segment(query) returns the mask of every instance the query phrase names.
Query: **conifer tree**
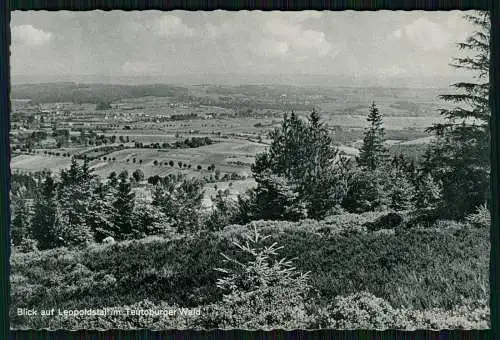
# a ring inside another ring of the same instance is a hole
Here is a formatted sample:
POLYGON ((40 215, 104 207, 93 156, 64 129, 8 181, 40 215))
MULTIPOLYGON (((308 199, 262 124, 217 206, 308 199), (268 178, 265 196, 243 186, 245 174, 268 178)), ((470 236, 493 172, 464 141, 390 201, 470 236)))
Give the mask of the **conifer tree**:
POLYGON ((118 180, 116 172, 113 171, 108 177, 109 182, 108 183, 108 187, 112 188, 116 188, 118 184, 118 180))
MULTIPOLYGON (((401 192, 392 191, 397 185, 403 173, 402 171, 397 171, 390 166, 388 151, 384 145, 385 137, 385 133, 383 125, 382 116, 374 102, 372 102, 367 119, 370 125, 365 131, 362 145, 357 161, 359 168, 353 172, 349 179, 348 187, 348 191, 343 200, 342 206, 350 212, 361 212, 379 210, 384 210, 390 207, 399 206, 394 201, 396 198, 401 196, 401 192)), ((400 167, 401 158, 397 157, 393 161, 392 165, 396 168, 400 167)), ((401 178, 405 185, 406 183, 405 179, 401 178)))
POLYGON ((56 184, 49 173, 42 183, 40 191, 36 197, 31 225, 32 231, 31 233, 36 241, 39 249, 46 249, 55 247, 61 244, 57 234, 60 226, 60 221, 58 218, 58 209, 56 193, 56 184))
POLYGON ((128 175, 127 171, 122 171, 118 177, 118 185, 116 193, 116 198, 113 204, 113 207, 115 211, 114 219, 114 223, 120 233, 119 238, 123 238, 127 235, 132 233, 133 226, 132 225, 132 216, 134 207, 134 203, 135 195, 132 191, 130 182, 128 180, 128 175))
POLYGON ((439 183, 434 179, 430 173, 425 173, 418 178, 416 190, 414 200, 416 208, 421 209, 436 209, 441 201, 442 189, 439 183))
POLYGON ((374 102, 373 102, 369 110, 369 114, 367 120, 370 125, 365 131, 363 141, 358 160, 358 164, 368 170, 374 170, 382 165, 384 165, 388 157, 387 150, 384 145, 385 137, 385 133, 383 125, 382 116, 379 111, 374 102))
POLYGON ((58 199, 62 216, 65 220, 65 226, 59 236, 65 240, 65 244, 70 245, 76 245, 90 242, 93 238, 92 232, 89 223, 92 218, 93 212, 91 208, 93 200, 93 185, 95 176, 91 174, 88 166, 88 162, 84 161, 83 165, 79 165, 77 161, 73 159, 69 170, 61 170, 61 182, 58 189, 58 199))
POLYGON ((257 155, 255 163, 251 168, 258 185, 253 196, 256 200, 255 204, 246 205, 257 209, 257 218, 296 220, 304 217, 321 218, 326 214, 334 211, 341 201, 346 190, 346 184, 344 178, 345 159, 340 156, 327 129, 321 124, 318 112, 314 109, 306 121, 302 120, 293 112, 289 115, 285 114, 282 125, 271 133, 272 143, 267 151, 257 155))
POLYGON ((389 200, 389 208, 390 208, 396 211, 411 210, 414 208, 415 187, 412 182, 410 177, 406 171, 405 167, 402 169, 392 168, 387 175, 388 181, 387 180, 388 185, 386 189, 389 200))
POLYGON ((93 187, 92 198, 89 208, 88 224, 93 233, 95 240, 99 242, 109 236, 116 238, 118 238, 119 230, 115 225, 113 220, 116 213, 113 204, 116 192, 114 188, 111 189, 100 181, 97 181, 93 187))
POLYGON ((204 183, 201 180, 185 178, 185 176, 171 176, 165 177, 162 182, 155 186, 153 193, 153 200, 152 204, 162 212, 166 218, 167 222, 171 223, 180 232, 187 232, 199 231, 200 221, 200 213, 201 205, 204 193, 203 188, 204 183))
POLYGON ((236 205, 229 195, 229 189, 224 190, 226 191, 218 190, 216 196, 212 199, 214 207, 205 224, 208 230, 214 231, 223 229, 223 228, 231 223, 236 213, 236 205))
POLYGON ((348 183, 348 190, 342 202, 342 207, 350 212, 359 213, 370 211, 375 211, 384 210, 389 207, 391 200, 389 196, 387 173, 378 169, 371 171, 357 169, 351 173, 348 183))
POLYGON ((11 235, 13 245, 18 246, 28 237, 30 229, 30 213, 25 203, 25 199, 21 196, 17 201, 14 217, 12 222, 11 235))
POLYGON ((476 207, 489 200, 490 142, 489 120, 490 114, 488 99, 489 82, 488 78, 489 66, 489 19, 487 12, 479 12, 472 15, 466 15, 465 18, 474 24, 477 29, 465 42, 457 44, 460 49, 466 51, 469 55, 455 59, 453 66, 460 70, 472 70, 475 74, 475 80, 452 84, 457 93, 443 95, 439 97, 454 107, 440 110, 445 122, 433 126, 427 130, 435 133, 437 137, 430 147, 424 167, 436 180, 442 183, 442 204, 443 212, 449 213, 449 217, 460 218, 474 211, 476 207), (470 56, 471 52, 476 55, 470 56))
POLYGON ((133 173, 132 175, 135 181, 138 182, 143 181, 144 179, 144 172, 140 169, 136 169, 133 173))
POLYGON ((278 251, 282 248, 275 243, 269 245, 265 243, 269 236, 263 236, 255 224, 251 230, 243 236, 245 242, 232 241, 238 251, 236 259, 222 253, 224 268, 214 268, 221 274, 216 283, 217 287, 224 293, 221 304, 225 313, 217 324, 206 324, 205 327, 237 327, 243 325, 250 328, 266 327, 270 328, 283 327, 291 328, 299 324, 305 324, 306 316, 306 302, 311 290, 309 282, 309 272, 304 273, 297 270, 293 265, 293 261, 284 258, 278 259, 278 251), (277 309, 276 306, 282 304, 283 308, 277 309))

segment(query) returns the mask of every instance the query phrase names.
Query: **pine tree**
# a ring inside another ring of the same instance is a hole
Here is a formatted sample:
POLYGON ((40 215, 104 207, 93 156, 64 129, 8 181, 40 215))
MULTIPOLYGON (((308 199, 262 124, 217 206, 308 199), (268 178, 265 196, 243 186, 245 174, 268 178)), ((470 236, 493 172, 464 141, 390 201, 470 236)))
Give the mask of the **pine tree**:
POLYGON ((255 163, 251 168, 258 185, 255 191, 256 203, 251 205, 262 211, 256 213, 261 218, 284 219, 298 219, 306 216, 314 218, 320 218, 333 211, 340 203, 346 190, 346 184, 344 177, 345 160, 339 154, 327 129, 321 124, 318 112, 313 110, 307 121, 301 120, 293 111, 290 116, 285 114, 281 127, 274 130, 271 134, 272 143, 267 151, 257 155, 255 163))
POLYGON ((35 199, 34 212, 31 223, 32 232, 31 233, 36 241, 39 249, 46 249, 55 247, 62 244, 58 236, 58 232, 60 228, 58 216, 59 212, 56 196, 56 184, 49 173, 42 183, 40 191, 35 199))
POLYGON ((75 245, 84 244, 93 240, 93 236, 90 225, 91 217, 93 213, 91 207, 93 200, 93 185, 95 176, 91 174, 86 160, 81 166, 73 158, 69 171, 63 170, 61 173, 61 182, 58 188, 58 199, 60 208, 61 218, 65 219, 66 223, 59 236, 64 239, 66 245, 75 245))
POLYGON ((187 231, 196 232, 200 230, 200 214, 204 192, 203 188, 204 184, 200 179, 191 179, 187 178, 182 181, 180 186, 178 189, 177 199, 181 202, 180 208, 178 214, 183 217, 180 218, 177 224, 178 231, 187 231))
POLYGON ((136 169, 133 173, 132 175, 135 181, 138 182, 143 181, 144 179, 144 172, 140 169, 136 169))
POLYGON ((442 210, 450 215, 449 217, 460 218, 474 211, 476 207, 489 199, 490 144, 488 95, 489 85, 488 77, 489 67, 489 20, 487 12, 480 12, 473 15, 466 15, 465 18, 474 24, 478 29, 465 42, 457 44, 460 49, 470 52, 475 52, 475 56, 468 56, 455 59, 453 66, 458 69, 473 70, 476 75, 474 81, 457 83, 452 85, 457 90, 455 94, 442 95, 439 97, 454 107, 440 110, 445 119, 444 123, 434 125, 427 130, 435 133, 437 137, 430 147, 427 160, 423 167, 438 181, 442 183, 442 210))
POLYGON ((237 211, 236 203, 233 201, 229 195, 229 190, 221 191, 223 190, 218 190, 216 196, 212 199, 214 207, 206 222, 206 226, 208 230, 215 231, 223 229, 226 226, 233 222, 234 216, 236 215, 237 211))
POLYGON ((441 201, 442 189, 439 183, 434 179, 430 173, 425 173, 418 178, 414 201, 416 208, 421 209, 427 209, 431 210, 436 209, 441 201))
POLYGON ((373 102, 370 108, 367 120, 371 125, 365 130, 363 141, 358 160, 359 165, 369 170, 373 170, 385 164, 388 156, 387 151, 384 145, 385 137, 385 133, 383 125, 382 116, 379 111, 374 102, 373 102))
POLYGON ((296 221, 307 217, 307 213, 306 204, 301 196, 297 185, 291 180, 283 176, 276 175, 269 171, 266 171, 255 177, 259 185, 256 190, 257 198, 256 206, 258 210, 258 218, 269 220, 287 220, 296 221))
POLYGON ((320 116, 318 111, 314 108, 313 109, 308 119, 310 124, 313 129, 314 130, 315 130, 321 127, 322 125, 320 116))
POLYGON ((203 188, 204 184, 201 180, 185 178, 185 176, 171 176, 163 178, 165 179, 155 187, 153 194, 153 205, 159 208, 166 218, 168 222, 175 227, 180 232, 196 232, 200 230, 200 213, 202 201, 204 193, 203 188))
POLYGON ((401 169, 394 168, 387 174, 388 178, 388 186, 384 189, 387 193, 389 200, 389 208, 390 208, 396 211, 413 210, 414 206, 415 188, 408 173, 406 173, 406 168, 404 167, 401 169))
POLYGON ((110 235, 115 238, 119 238, 119 231, 114 222, 114 217, 116 214, 113 204, 115 197, 116 190, 105 185, 101 181, 96 181, 93 187, 92 199, 89 206, 89 213, 87 222, 94 235, 94 239, 99 242, 110 235))
POLYGON ((108 177, 108 186, 111 188, 116 188, 118 184, 118 180, 116 172, 113 171, 108 177))
POLYGON ((120 235, 116 235, 122 239, 127 235, 132 233, 133 226, 132 225, 132 216, 134 208, 134 203, 135 195, 132 191, 130 182, 128 182, 128 175, 127 171, 122 171, 118 177, 118 185, 116 193, 116 198, 113 203, 113 207, 115 211, 114 220, 114 224, 119 231, 120 235))
MULTIPOLYGON (((392 208, 401 209, 401 205, 395 201, 399 198, 403 198, 404 194, 396 187, 400 181, 407 190, 407 182, 403 175, 405 166, 405 159, 398 157, 394 157, 390 163, 388 151, 384 145, 385 137, 385 133, 383 125, 382 116, 379 111, 374 102, 371 105, 367 121, 371 124, 365 131, 362 145, 357 161, 359 168, 353 172, 348 184, 348 191, 343 200, 342 206, 349 211, 358 213, 362 212, 384 210, 388 208, 392 208)), ((407 206, 405 198, 402 206, 407 206)))
POLYGON ((348 181, 348 190, 342 202, 342 207, 350 212, 359 213, 370 211, 381 211, 386 209, 391 205, 390 190, 390 182, 387 177, 387 172, 377 169, 370 171, 355 169, 352 173, 348 181))
POLYGON ((30 212, 25 203, 25 199, 21 196, 17 201, 14 217, 12 221, 11 236, 13 245, 17 246, 21 245, 22 241, 26 239, 29 235, 30 227, 30 212))
POLYGON ((216 283, 217 287, 224 293, 221 305, 224 312, 218 324, 204 325, 208 327, 238 327, 259 328, 266 327, 270 328, 283 327, 292 328, 305 323, 306 315, 306 302, 310 293, 309 272, 303 273, 297 270, 293 264, 293 260, 288 260, 284 258, 278 259, 278 252, 282 247, 275 243, 266 244, 269 236, 263 236, 255 224, 252 229, 245 233, 243 242, 232 241, 240 254, 235 258, 222 254, 224 264, 224 268, 213 268, 221 274, 216 283), (276 305, 283 306, 277 309, 276 305))

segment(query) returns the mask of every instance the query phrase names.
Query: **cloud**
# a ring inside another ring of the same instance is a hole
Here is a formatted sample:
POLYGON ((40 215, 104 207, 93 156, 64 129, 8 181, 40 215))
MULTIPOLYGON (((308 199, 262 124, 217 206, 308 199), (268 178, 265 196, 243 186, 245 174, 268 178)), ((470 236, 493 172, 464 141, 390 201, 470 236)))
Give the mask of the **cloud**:
POLYGON ((234 33, 234 28, 230 27, 232 26, 226 22, 219 25, 215 25, 209 22, 208 22, 206 23, 205 23, 201 30, 200 35, 203 35, 210 39, 215 39, 222 38, 231 34, 234 33))
POLYGON ((454 40, 451 31, 446 27, 448 23, 439 24, 429 20, 429 18, 421 17, 408 24, 403 27, 393 31, 390 35, 390 39, 400 39, 405 38, 418 48, 425 50, 425 51, 442 49, 454 40))
POLYGON ((170 14, 165 14, 160 18, 155 21, 152 28, 156 34, 165 37, 191 37, 195 35, 195 30, 189 27, 184 23, 183 23, 182 19, 177 16, 170 14))
POLYGON ((289 45, 285 42, 272 39, 264 38, 266 39, 262 39, 254 50, 254 54, 260 57, 275 58, 284 58, 288 54, 290 49, 289 45))
POLYGON ((318 19, 322 17, 323 17, 323 12, 319 11, 308 10, 304 11, 298 11, 291 13, 286 13, 291 16, 295 21, 299 22, 303 22, 312 19, 318 19))
POLYGON ((140 61, 126 61, 122 66, 122 73, 125 74, 129 74, 140 75, 149 74, 154 71, 158 69, 161 65, 157 65, 150 62, 140 61))
POLYGON ((34 26, 25 24, 25 25, 16 26, 12 28, 12 34, 13 44, 20 44, 28 46, 38 46, 46 44, 50 42, 53 38, 53 34, 49 32, 46 32, 40 29, 35 28, 34 26))
POLYGON ((332 55, 333 45, 327 40, 324 32, 307 28, 305 23, 321 18, 324 14, 318 11, 281 12, 277 11, 270 12, 254 11, 241 11, 232 16, 228 16, 226 20, 215 23, 210 21, 209 15, 202 18, 207 21, 196 29, 196 36, 203 37, 213 41, 217 46, 230 46, 234 53, 249 58, 256 57, 272 59, 280 59, 284 61, 293 62, 321 58, 328 54, 332 55))
POLYGON ((385 76, 397 76, 408 75, 408 70, 404 68, 396 66, 397 65, 391 65, 390 67, 386 68, 379 68, 377 71, 378 74, 385 76))
MULTIPOLYGON (((312 58, 324 57, 332 51, 332 44, 326 40, 325 32, 309 29, 305 29, 300 22, 297 22, 297 17, 292 16, 286 19, 279 17, 273 18, 267 21, 263 27, 263 35, 267 38, 267 42, 259 45, 259 49, 265 48, 281 51, 277 54, 269 54, 282 57, 287 56, 293 61, 297 61, 312 58), (275 46, 270 46, 269 41, 274 41, 275 46)), ((266 55, 261 50, 258 55, 266 55)), ((299 21, 305 18, 299 17, 299 21)))

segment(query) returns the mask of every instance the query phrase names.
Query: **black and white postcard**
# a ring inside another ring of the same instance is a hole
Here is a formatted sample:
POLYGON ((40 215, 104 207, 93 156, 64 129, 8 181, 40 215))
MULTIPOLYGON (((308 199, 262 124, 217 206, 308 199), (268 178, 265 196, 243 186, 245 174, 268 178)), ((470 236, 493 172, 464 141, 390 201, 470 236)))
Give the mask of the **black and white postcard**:
POLYGON ((373 12, 335 11, 164 11, 11 12, 11 188, 10 329, 218 329, 490 329, 489 286, 490 221, 489 34, 489 13, 474 11, 379 11, 373 12))

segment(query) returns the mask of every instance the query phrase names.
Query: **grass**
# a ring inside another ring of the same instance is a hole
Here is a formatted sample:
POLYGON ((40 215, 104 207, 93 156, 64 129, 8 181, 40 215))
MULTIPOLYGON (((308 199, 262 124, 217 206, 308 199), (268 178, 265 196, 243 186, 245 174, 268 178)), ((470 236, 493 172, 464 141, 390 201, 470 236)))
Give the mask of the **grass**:
POLYGON ((221 191, 229 190, 230 196, 231 197, 236 200, 237 196, 244 193, 249 189, 256 187, 256 183, 253 178, 249 178, 244 180, 235 180, 224 182, 220 182, 210 183, 206 184, 204 189, 205 191, 204 206, 212 206, 212 198, 216 196, 218 190, 223 190, 221 191), (214 187, 217 186, 217 189, 214 187))
POLYGON ((35 155, 21 155, 13 157, 11 161, 11 168, 13 169, 25 171, 40 171, 46 169, 53 171, 57 171, 69 167, 71 161, 69 157, 55 156, 49 156, 41 154, 37 154, 35 155))
POLYGON ((254 155, 264 149, 265 145, 239 139, 232 139, 228 141, 223 140, 221 142, 196 148, 159 150, 155 149, 127 149, 113 152, 106 155, 107 158, 116 158, 116 160, 111 162, 107 161, 95 160, 90 165, 96 169, 96 173, 103 177, 107 177, 113 170, 117 172, 124 170, 131 172, 138 168, 142 169, 146 177, 157 175, 161 176, 165 176, 171 173, 181 172, 191 176, 210 175, 214 173, 206 168, 212 164, 223 173, 230 173, 235 172, 241 174, 250 174, 250 164, 247 160, 246 164, 234 163, 234 156, 239 157, 244 157, 253 159, 254 155), (191 164, 191 169, 181 169, 177 166, 179 161, 187 164, 191 164), (167 164, 171 159, 174 161, 174 168, 167 164), (154 165, 155 160, 162 163, 162 166, 154 165), (201 170, 196 169, 198 165, 202 166, 201 170), (133 158, 136 158, 136 164, 133 163, 133 158), (142 164, 139 164, 139 160, 142 160, 142 164))

